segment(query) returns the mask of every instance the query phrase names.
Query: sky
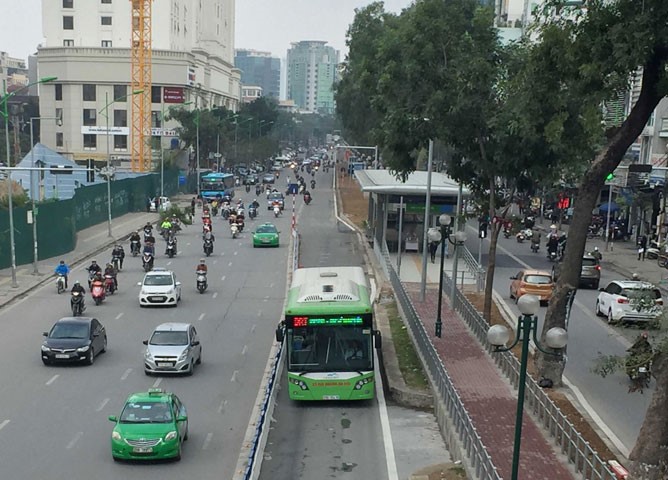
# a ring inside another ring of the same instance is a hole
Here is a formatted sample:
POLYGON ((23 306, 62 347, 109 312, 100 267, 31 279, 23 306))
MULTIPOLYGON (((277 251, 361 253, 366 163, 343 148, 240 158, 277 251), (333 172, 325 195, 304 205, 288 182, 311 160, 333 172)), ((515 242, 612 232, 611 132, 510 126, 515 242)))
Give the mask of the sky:
MULTIPOLYGON (((235 48, 245 48, 271 52, 275 56, 284 58, 291 43, 303 40, 323 40, 341 52, 341 61, 346 57, 345 36, 349 25, 354 17, 354 10, 365 6, 372 2, 365 0, 236 0, 236 31, 235 48)), ((2 26, 0 30, 0 51, 6 51, 10 56, 27 60, 28 55, 34 52, 38 44, 42 41, 41 0, 3 1, 2 26)), ((385 0, 385 10, 397 13, 410 4, 412 0, 385 0)), ((166 0, 155 0, 155 2, 163 2, 166 0)))

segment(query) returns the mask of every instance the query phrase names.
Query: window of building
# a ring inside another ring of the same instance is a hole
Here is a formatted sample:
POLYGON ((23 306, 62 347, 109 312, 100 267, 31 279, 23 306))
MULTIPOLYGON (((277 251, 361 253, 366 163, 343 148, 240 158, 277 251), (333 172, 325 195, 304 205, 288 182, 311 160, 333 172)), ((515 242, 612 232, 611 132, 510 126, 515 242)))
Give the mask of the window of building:
POLYGON ((61 132, 56 132, 56 147, 62 147, 64 146, 63 133, 61 132))
POLYGON ((114 102, 126 102, 127 98, 127 86, 125 85, 114 85, 113 88, 113 98, 114 102))
POLYGON ((113 119, 113 126, 116 127, 127 127, 127 110, 114 110, 113 119))
POLYGON ((62 101, 62 84, 56 84, 54 85, 55 91, 55 100, 58 101, 62 101))
POLYGON ((83 109, 83 125, 86 126, 96 126, 97 122, 96 121, 96 113, 97 113, 95 109, 83 109))
POLYGON ((61 108, 56 108, 55 111, 55 116, 58 120, 59 118, 62 123, 63 119, 63 109, 61 108))
POLYGON ((101 19, 101 25, 108 26, 112 25, 112 17, 110 16, 102 16, 101 19))
POLYGON ((85 134, 84 133, 83 138, 84 149, 93 150, 97 148, 97 135, 93 134, 85 134))
POLYGON ((114 149, 117 150, 127 150, 128 146, 128 136, 126 135, 115 135, 114 138, 114 149))
POLYGON ((84 84, 83 87, 83 101, 96 101, 96 86, 93 84, 84 84))
POLYGON ((63 16, 63 29, 66 30, 73 30, 74 28, 74 17, 72 16, 63 16))
POLYGON ((161 128, 161 112, 159 111, 152 111, 151 116, 151 127, 154 128, 161 128))
POLYGON ((63 46, 67 47, 71 47, 74 46, 74 40, 72 39, 64 39, 63 42, 63 46))
POLYGON ((151 91, 151 99, 152 103, 161 103, 161 98, 162 90, 160 86, 152 86, 151 91))
POLYGON ((153 136, 152 138, 151 136, 151 149, 159 152, 162 147, 161 141, 161 137, 157 136, 153 136))
POLYGON ((101 47, 104 48, 111 48, 112 46, 112 41, 110 40, 102 40, 101 43, 101 47))
POLYGON ((62 4, 64 9, 69 9, 73 8, 73 0, 63 0, 62 4))

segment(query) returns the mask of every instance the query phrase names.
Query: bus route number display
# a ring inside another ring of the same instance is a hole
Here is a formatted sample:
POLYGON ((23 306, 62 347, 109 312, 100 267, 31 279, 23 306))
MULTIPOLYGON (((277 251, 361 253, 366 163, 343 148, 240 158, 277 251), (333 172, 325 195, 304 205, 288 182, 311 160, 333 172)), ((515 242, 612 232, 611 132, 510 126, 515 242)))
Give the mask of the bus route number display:
POLYGON ((292 319, 293 327, 297 328, 301 327, 318 326, 350 325, 363 325, 363 318, 360 316, 351 316, 329 317, 328 318, 322 317, 294 316, 292 319))

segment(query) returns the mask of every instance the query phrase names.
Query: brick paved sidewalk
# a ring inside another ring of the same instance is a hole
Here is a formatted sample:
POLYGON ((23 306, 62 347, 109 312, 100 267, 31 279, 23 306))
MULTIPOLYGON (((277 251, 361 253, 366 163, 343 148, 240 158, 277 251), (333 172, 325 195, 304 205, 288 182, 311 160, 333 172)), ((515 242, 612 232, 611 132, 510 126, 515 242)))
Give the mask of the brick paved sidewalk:
MULTIPOLYGON (((517 395, 508 382, 504 379, 492 360, 456 313, 451 310, 446 296, 444 298, 442 311, 443 331, 442 338, 432 337, 432 341, 442 360, 469 414, 478 433, 501 477, 510 480, 511 474, 517 395)), ((570 480, 575 478, 546 439, 534 421, 525 411, 523 422, 519 475, 520 480, 570 480)), ((403 283, 420 318, 428 332, 434 332, 438 295, 438 289, 428 287, 425 302, 420 302, 419 283, 403 283)))

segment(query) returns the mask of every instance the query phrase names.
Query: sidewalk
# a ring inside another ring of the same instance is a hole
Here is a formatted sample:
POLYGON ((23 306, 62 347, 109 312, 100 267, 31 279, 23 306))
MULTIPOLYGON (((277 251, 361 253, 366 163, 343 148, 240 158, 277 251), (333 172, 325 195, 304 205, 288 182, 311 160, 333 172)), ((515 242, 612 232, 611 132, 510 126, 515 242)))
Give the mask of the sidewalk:
MULTIPOLYGON (((432 337, 431 339, 479 434, 502 478, 510 478, 511 470, 517 396, 515 392, 463 321, 451 308, 447 294, 442 297, 443 338, 432 337)), ((525 480, 564 480, 574 478, 565 460, 561 458, 526 410, 523 423, 519 478, 525 480)), ((424 302, 420 301, 420 277, 421 265, 405 270, 402 263, 402 282, 419 316, 428 332, 434 332, 438 297, 438 284, 428 283, 424 302)))
MULTIPOLYGON (((159 216, 155 213, 129 213, 112 220, 112 238, 108 237, 107 223, 97 225, 78 232, 76 246, 74 250, 63 255, 38 261, 38 274, 33 274, 33 263, 16 266, 16 278, 18 287, 12 287, 11 276, 11 268, 0 270, 0 308, 8 304, 42 284, 49 281, 55 281, 54 270, 60 260, 64 259, 71 268, 88 257, 111 247, 117 240, 124 242, 132 231, 140 229, 148 222, 156 222, 159 216)), ((128 252, 127 245, 123 245, 128 252)))

